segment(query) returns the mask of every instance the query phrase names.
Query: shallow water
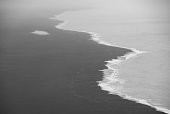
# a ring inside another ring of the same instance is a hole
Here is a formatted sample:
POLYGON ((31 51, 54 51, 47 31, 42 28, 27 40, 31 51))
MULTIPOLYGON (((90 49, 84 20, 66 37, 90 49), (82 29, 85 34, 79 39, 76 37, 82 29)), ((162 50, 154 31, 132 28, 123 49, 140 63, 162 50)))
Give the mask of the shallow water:
POLYGON ((152 104, 157 106, 164 107, 170 109, 170 102, 169 98, 170 94, 170 86, 169 88, 170 78, 169 76, 170 72, 170 64, 169 60, 170 56, 170 48, 169 44, 170 42, 169 38, 170 34, 169 33, 170 23, 167 18, 156 16, 158 17, 140 17, 136 18, 132 17, 120 17, 113 14, 106 13, 101 10, 86 10, 82 11, 77 11, 65 13, 57 17, 59 19, 68 21, 68 23, 61 28, 72 30, 85 31, 94 32, 100 34, 102 40, 110 43, 116 46, 134 48, 138 50, 147 51, 147 53, 141 54, 136 56, 136 57, 124 62, 117 66, 113 66, 113 68, 119 69, 119 78, 125 82, 118 85, 109 84, 109 86, 116 89, 116 91, 123 93, 138 99, 142 99, 146 100, 152 104))

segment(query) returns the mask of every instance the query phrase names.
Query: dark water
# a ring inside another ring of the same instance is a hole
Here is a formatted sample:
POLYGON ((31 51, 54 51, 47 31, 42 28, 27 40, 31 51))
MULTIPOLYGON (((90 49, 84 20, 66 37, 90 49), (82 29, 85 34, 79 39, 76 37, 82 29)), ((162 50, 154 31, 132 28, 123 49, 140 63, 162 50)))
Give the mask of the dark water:
POLYGON ((151 16, 146 16, 146 13, 140 17, 136 17, 135 14, 126 16, 125 15, 117 16, 110 8, 110 12, 106 9, 97 9, 93 10, 82 10, 71 12, 66 12, 58 16, 57 15, 57 19, 68 21, 62 28, 69 30, 85 31, 92 32, 96 34, 95 38, 99 38, 101 42, 107 42, 112 45, 120 47, 131 48, 144 52, 145 53, 136 54, 136 52, 132 58, 132 55, 128 61, 123 61, 119 64, 116 65, 113 60, 109 65, 111 68, 118 71, 117 79, 124 83, 117 83, 117 81, 113 81, 115 77, 114 74, 110 75, 110 71, 104 76, 105 78, 100 85, 102 89, 107 91, 113 94, 117 93, 121 95, 127 99, 134 100, 141 103, 149 105, 165 112, 169 113, 170 104, 169 95, 170 97, 169 85, 170 81, 169 77, 170 65, 169 59, 170 53, 170 45, 169 35, 170 25, 169 18, 163 16, 156 11, 156 9, 151 12, 153 13, 157 13, 157 16, 149 15, 151 16))
POLYGON ((1 114, 29 114, 27 113, 36 114, 66 114, 70 113, 77 114, 111 114, 115 113, 120 114, 162 114, 149 107, 126 100, 122 100, 119 96, 109 95, 98 87, 96 81, 101 80, 102 72, 97 71, 105 68, 104 61, 112 59, 124 54, 131 50, 101 45, 89 40, 89 34, 77 32, 60 30, 53 27, 56 24, 60 22, 48 20, 49 14, 42 14, 32 14, 26 17, 20 17, 16 15, 9 16, 7 15, 1 17, 2 26, 0 27, 1 43, 0 64, 1 88, 0 96, 1 114), (35 30, 49 31, 50 35, 44 36, 33 34, 30 33, 35 30))

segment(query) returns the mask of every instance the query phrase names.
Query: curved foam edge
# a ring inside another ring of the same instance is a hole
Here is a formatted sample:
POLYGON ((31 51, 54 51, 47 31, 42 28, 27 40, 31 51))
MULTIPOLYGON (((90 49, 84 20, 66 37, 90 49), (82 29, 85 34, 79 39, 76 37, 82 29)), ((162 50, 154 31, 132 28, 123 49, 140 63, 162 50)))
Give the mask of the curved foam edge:
MULTIPOLYGON (((126 99, 133 101, 137 103, 143 104, 151 107, 157 110, 158 111, 163 112, 169 114, 170 114, 170 110, 167 109, 159 106, 156 106, 150 102, 146 100, 134 98, 130 96, 126 95, 121 95, 121 93, 119 94, 118 92, 117 95, 119 95, 121 98, 126 99)), ((112 94, 111 92, 110 94, 112 94)), ((115 94, 116 94, 116 93, 115 92, 115 94)))
POLYGON ((63 23, 61 23, 54 27, 57 27, 55 28, 62 29, 60 28, 69 22, 67 21, 63 21, 63 23))
MULTIPOLYGON (((129 59, 134 57, 139 54, 146 53, 146 52, 135 50, 137 49, 133 49, 134 51, 128 53, 123 56, 118 57, 118 59, 113 59, 109 61, 104 61, 108 63, 105 65, 108 69, 112 71, 111 75, 109 75, 103 76, 103 77, 102 81, 97 81, 98 85, 99 86, 100 86, 102 90, 110 92, 108 93, 110 94, 114 94, 120 96, 121 98, 133 101, 137 103, 143 104, 151 107, 157 110, 158 111, 163 112, 169 114, 170 114, 170 110, 159 106, 157 106, 146 100, 140 99, 135 98, 125 94, 123 94, 114 88, 110 87, 110 84, 113 83, 124 83, 124 81, 120 80, 118 77, 118 69, 115 69, 111 66, 109 65, 119 65, 120 63, 125 61, 129 59)), ((99 71, 103 71, 105 70, 101 70, 99 71)))
MULTIPOLYGON (((124 83, 124 81, 119 79, 118 76, 118 69, 115 69, 110 66, 109 67, 109 63, 116 65, 117 65, 124 61, 134 57, 139 54, 145 53, 149 53, 145 51, 140 51, 134 48, 129 48, 121 46, 116 46, 109 43, 105 42, 100 39, 101 38, 100 34, 94 32, 82 31, 78 30, 74 30, 74 31, 81 32, 89 33, 91 37, 90 41, 91 40, 92 40, 98 43, 99 44, 105 45, 108 46, 117 47, 122 48, 129 49, 133 52, 129 52, 124 55, 119 57, 116 59, 114 59, 106 61, 104 62, 107 62, 106 67, 111 70, 113 71, 111 75, 105 76, 103 76, 103 80, 101 81, 97 81, 99 87, 100 85, 101 89, 109 92, 109 94, 114 94, 120 96, 121 98, 129 100, 134 101, 137 103, 138 103, 150 106, 150 107, 154 108, 158 111, 164 112, 165 113, 170 114, 170 110, 169 110, 165 108, 160 107, 152 105, 152 104, 145 100, 141 99, 134 98, 130 96, 123 94, 122 94, 119 92, 113 92, 113 88, 109 87, 108 84, 114 81, 114 82, 119 83, 124 83), (106 80, 108 81, 105 81, 106 80)), ((65 25, 69 22, 67 21, 63 21, 63 23, 61 23, 56 26, 55 27, 59 29, 66 30, 61 27, 65 25)), ((56 14, 54 18, 48 18, 51 19, 57 19, 58 16, 56 14)), ((102 71, 104 70, 99 70, 102 71)), ((69 30, 68 28, 67 30, 69 30)))
POLYGON ((41 35, 49 35, 49 33, 45 31, 34 30, 36 31, 30 33, 41 35))
MULTIPOLYGON (((170 110, 167 109, 162 107, 156 106, 146 100, 134 98, 130 96, 123 94, 122 94, 118 92, 109 92, 109 94, 114 94, 120 96, 121 98, 133 101, 137 103, 143 104, 151 107, 158 111, 163 112, 169 114, 170 114, 170 110)), ((99 83, 101 84, 97 84, 103 89, 101 90, 109 91, 107 90, 113 91, 113 89, 112 88, 107 86, 107 85, 103 83, 104 84, 99 83)))
MULTIPOLYGON (((61 29, 61 27, 67 24, 69 22, 67 21, 62 21, 62 22, 55 26, 55 28, 60 29, 61 29)), ((58 15, 54 15, 53 17, 47 19, 54 20, 60 20, 56 17, 58 17, 58 15)), ((64 29, 62 27, 63 31, 64 29)))

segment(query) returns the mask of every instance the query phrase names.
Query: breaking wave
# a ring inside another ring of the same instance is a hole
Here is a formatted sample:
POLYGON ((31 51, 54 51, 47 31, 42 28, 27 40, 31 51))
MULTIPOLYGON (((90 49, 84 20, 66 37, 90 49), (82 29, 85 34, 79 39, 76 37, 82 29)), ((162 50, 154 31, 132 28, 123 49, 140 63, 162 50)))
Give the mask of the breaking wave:
MULTIPOLYGON (((111 74, 109 75, 103 75, 102 81, 97 81, 99 87, 100 85, 101 89, 109 92, 109 94, 114 94, 120 96, 121 98, 133 101, 137 103, 143 104, 151 107, 157 110, 165 113, 170 114, 170 110, 167 109, 162 107, 156 106, 150 102, 146 100, 142 99, 135 98, 125 94, 123 94, 118 90, 120 89, 116 89, 110 86, 111 83, 114 83, 123 84, 125 80, 119 79, 119 69, 112 68, 114 67, 112 66, 118 65, 123 62, 127 60, 135 57, 140 54, 147 53, 146 51, 140 51, 134 48, 129 48, 121 46, 116 46, 109 43, 101 40, 100 38, 103 37, 100 34, 92 32, 76 30, 65 29, 61 27, 65 25, 69 22, 67 21, 63 21, 63 23, 61 23, 56 26, 55 27, 59 29, 66 30, 81 32, 84 32, 90 34, 91 38, 90 40, 92 40, 100 44, 108 46, 123 48, 131 50, 133 52, 129 52, 122 56, 117 57, 117 59, 115 59, 109 60, 104 62, 106 62, 105 67, 106 65, 107 69, 99 70, 103 72, 105 71, 103 70, 107 70, 111 71, 111 74)), ((48 19, 54 19, 59 20, 56 18, 60 15, 54 15, 56 16, 48 19)))
MULTIPOLYGON (((139 54, 145 53, 147 52, 139 51, 135 49, 135 50, 132 51, 134 52, 130 52, 126 54, 123 56, 118 57, 117 59, 113 59, 109 61, 104 61, 107 62, 106 66, 108 69, 108 70, 112 72, 110 75, 105 75, 103 76, 103 80, 101 81, 96 81, 98 82, 98 86, 100 86, 102 90, 108 91, 110 95, 111 94, 114 94, 119 96, 124 99, 129 99, 127 100, 136 101, 134 102, 138 103, 150 106, 150 107, 154 108, 158 111, 160 111, 165 113, 170 114, 170 110, 167 109, 159 106, 157 106, 146 100, 142 99, 135 98, 130 96, 126 94, 122 94, 119 90, 122 88, 118 88, 114 87, 116 88, 112 87, 115 85, 118 84, 123 84, 124 82, 124 80, 119 79, 118 74, 119 76, 119 69, 114 69, 113 66, 118 65, 123 62, 133 57, 135 57, 139 54), (114 85, 113 86, 112 86, 110 85, 114 85)), ((103 71, 106 69, 102 70, 103 71)))

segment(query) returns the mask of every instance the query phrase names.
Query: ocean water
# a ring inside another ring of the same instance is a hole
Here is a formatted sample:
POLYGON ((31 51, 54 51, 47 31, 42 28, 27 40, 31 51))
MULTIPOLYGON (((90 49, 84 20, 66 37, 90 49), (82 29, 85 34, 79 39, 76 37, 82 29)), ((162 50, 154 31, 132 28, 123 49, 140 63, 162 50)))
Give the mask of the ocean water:
POLYGON ((109 94, 118 94, 124 98, 136 101, 137 102, 152 106, 159 110, 169 113, 170 105, 170 85, 170 60, 169 62, 170 54, 170 32, 169 34, 170 26, 170 22, 167 18, 159 16, 145 16, 141 17, 129 16, 119 16, 116 14, 112 14, 103 10, 93 9, 95 10, 88 10, 74 11, 66 12, 57 16, 55 18, 66 22, 60 26, 56 26, 68 30, 89 32, 93 35, 93 39, 99 42, 106 42, 102 44, 105 44, 132 49, 135 53, 128 54, 115 60, 109 60, 105 62, 109 69, 101 69, 103 72, 103 79, 99 80, 96 80, 98 85, 100 86, 102 90, 108 91, 109 94))

